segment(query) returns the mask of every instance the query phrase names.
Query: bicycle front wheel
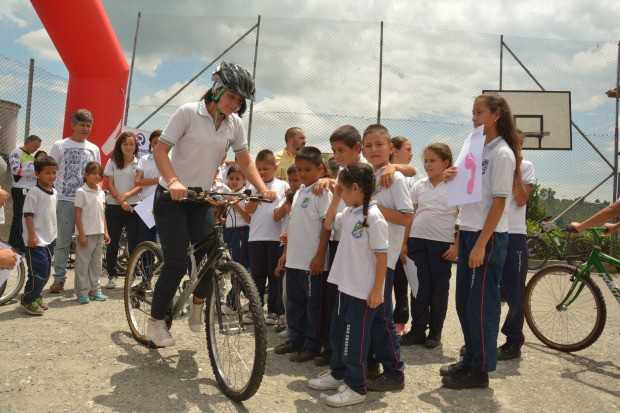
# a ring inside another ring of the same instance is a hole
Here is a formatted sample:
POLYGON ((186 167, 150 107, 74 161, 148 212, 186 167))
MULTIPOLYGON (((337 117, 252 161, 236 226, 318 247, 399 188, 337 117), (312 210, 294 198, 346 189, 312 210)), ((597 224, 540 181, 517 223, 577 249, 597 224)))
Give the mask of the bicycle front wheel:
POLYGON ((549 258, 549 249, 545 243, 541 238, 533 236, 527 236, 528 258, 528 270, 537 270, 545 266, 549 258))
POLYGON ((157 243, 146 241, 139 244, 129 258, 127 273, 124 286, 124 304, 126 316, 132 334, 137 341, 145 345, 153 345, 146 337, 146 328, 148 320, 150 316, 153 292, 163 264, 163 258, 161 250, 157 243))
POLYGON ((590 277, 578 281, 575 276, 578 268, 566 265, 553 265, 544 268, 533 275, 527 285, 525 293, 525 317, 528 325, 536 337, 549 347, 564 352, 575 352, 586 348, 594 343, 600 336, 604 328, 606 320, 606 306, 601 291, 590 277), (560 306, 575 283, 584 283, 576 285, 571 297, 575 297, 571 303, 560 306))
POLYGON ((205 323, 209 355, 214 374, 222 392, 235 401, 240 402, 248 399, 256 393, 262 381, 266 360, 266 327, 258 292, 254 282, 244 267, 235 262, 228 262, 218 267, 215 277, 209 280, 207 295, 205 323), (247 306, 249 313, 243 314, 243 308, 247 306))
POLYGON ((0 306, 9 302, 18 295, 23 288, 25 283, 26 277, 26 269, 22 258, 16 268, 11 271, 8 278, 5 282, 0 285, 0 306))

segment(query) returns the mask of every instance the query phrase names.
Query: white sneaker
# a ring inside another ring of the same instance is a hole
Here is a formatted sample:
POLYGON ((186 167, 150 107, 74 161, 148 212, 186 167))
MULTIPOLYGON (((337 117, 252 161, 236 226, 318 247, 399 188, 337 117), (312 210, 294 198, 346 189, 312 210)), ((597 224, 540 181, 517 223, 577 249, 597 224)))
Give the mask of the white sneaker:
POLYGON ((288 337, 288 329, 286 329, 281 332, 277 334, 281 337, 285 337, 284 338, 288 337))
POLYGON ((343 380, 338 380, 333 377, 330 370, 326 370, 317 377, 309 380, 307 385, 312 389, 321 391, 328 390, 338 390, 339 386, 343 384, 343 380))
POLYGON ((242 317, 243 324, 247 324, 249 325, 254 324, 254 320, 250 313, 244 313, 242 317))
POLYGON ((277 324, 279 320, 279 316, 277 314, 273 313, 269 313, 265 319, 265 324, 268 325, 275 325, 277 324))
POLYGON ((196 304, 192 302, 189 307, 190 307, 188 319, 188 323, 191 331, 197 333, 202 331, 204 326, 203 319, 203 313, 204 303, 196 304))
POLYGON ((364 402, 366 398, 366 395, 360 394, 350 389, 345 383, 337 389, 340 390, 336 394, 329 396, 325 399, 326 404, 332 407, 343 407, 358 404, 364 402))
POLYGON ((106 289, 114 289, 118 287, 118 284, 116 276, 111 278, 109 278, 107 283, 105 286, 106 289))
POLYGON ((171 335, 166 325, 165 320, 159 320, 148 318, 147 329, 146 335, 147 339, 151 340, 155 346, 160 347, 167 347, 175 345, 175 340, 171 335))

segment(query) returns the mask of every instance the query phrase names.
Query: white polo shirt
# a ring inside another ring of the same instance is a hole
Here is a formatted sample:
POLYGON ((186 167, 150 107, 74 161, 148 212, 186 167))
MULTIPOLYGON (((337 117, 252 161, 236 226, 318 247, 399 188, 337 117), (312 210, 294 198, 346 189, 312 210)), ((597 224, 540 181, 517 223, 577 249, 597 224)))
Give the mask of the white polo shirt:
MULTIPOLYGON (((271 182, 265 183, 267 190, 272 191, 276 193, 276 199, 270 203, 263 202, 259 203, 254 213, 252 214, 250 222, 249 241, 280 241, 280 237, 282 230, 282 223, 274 221, 273 213, 279 203, 285 196, 286 192, 289 188, 289 184, 285 181, 275 178, 271 182)), ((256 189, 252 188, 254 194, 257 193, 256 189)))
POLYGON ((57 237, 57 220, 56 216, 57 192, 55 189, 48 191, 37 185, 27 193, 24 203, 22 220, 23 230, 23 242, 28 246, 28 233, 25 216, 33 215, 33 220, 34 230, 39 242, 36 246, 43 247, 50 245, 57 237))
POLYGON ((288 235, 286 265, 289 268, 309 271, 310 267, 310 263, 318 249, 323 220, 331 202, 332 196, 331 192, 327 190, 324 191, 318 196, 313 193, 313 185, 307 187, 301 185, 294 197, 289 217, 287 235, 288 235))
MULTIPOLYGON (((518 206, 512 196, 508 208, 508 226, 509 224, 508 232, 511 234, 520 234, 525 235, 527 234, 526 213, 526 209, 527 205, 518 206)), ((520 168, 522 182, 526 185, 530 185, 536 183, 535 170, 533 165, 530 161, 522 160, 520 168)))
MULTIPOLYGON (((387 188, 380 185, 380 179, 383 168, 375 172, 376 190, 373 199, 377 201, 376 205, 396 210, 400 212, 413 214, 413 206, 410 194, 405 177, 401 173, 397 171, 394 176, 391 186, 387 188)), ((396 264, 400 254, 406 227, 388 222, 389 234, 388 268, 395 269, 396 264)))
MULTIPOLYGON (((137 165, 137 170, 142 171, 144 179, 155 179, 160 177, 159 171, 157 167, 152 153, 148 153, 140 158, 137 165)), ((140 200, 143 200, 155 193, 157 185, 156 184, 152 185, 143 187, 142 191, 138 193, 140 200)))
POLYGON ((58 199, 64 201, 74 201, 76 191, 83 185, 84 170, 87 163, 91 161, 101 162, 99 147, 89 141, 77 142, 69 138, 65 138, 54 143, 50 151, 49 155, 53 157, 58 164, 58 169, 55 187, 58 192, 58 199))
POLYGON ((454 240, 455 226, 458 210, 456 206, 448 206, 448 200, 447 187, 444 182, 440 182, 437 186, 433 186, 428 176, 416 182, 413 188, 411 196, 415 212, 415 216, 410 233, 410 237, 452 243, 454 240))
MULTIPOLYGON (((246 227, 250 224, 243 217, 235 208, 230 208, 227 214, 226 221, 226 225, 225 223, 226 228, 233 228, 246 227)), ((227 187, 229 193, 234 194, 243 194, 246 189, 247 188, 243 187, 236 192, 227 187)), ((243 208, 245 208, 246 204, 243 200, 237 204, 243 208)))
POLYGON ((95 189, 90 188, 87 184, 85 184, 76 191, 76 195, 74 203, 75 207, 79 207, 82 211, 82 224, 85 235, 99 235, 105 233, 104 218, 105 220, 105 192, 98 187, 95 189))
POLYGON ((371 202, 368 210, 367 227, 363 227, 363 207, 348 207, 336 216, 333 225, 340 230, 341 237, 335 257, 328 278, 328 282, 336 284, 340 292, 366 301, 375 283, 376 271, 376 253, 388 253, 388 239, 389 235, 388 224, 375 203, 371 202))
MULTIPOLYGON (((214 121, 208 112, 204 100, 181 105, 171 117, 160 138, 160 142, 172 146, 169 156, 173 167, 180 182, 187 187, 199 187, 203 189, 211 188, 214 177, 229 148, 232 147, 235 153, 247 150, 246 134, 241 120, 237 114, 231 114, 225 118, 218 129, 216 130, 214 121)), ((162 177, 160 183, 163 187, 168 188, 166 183, 162 177)))
MULTIPOLYGON (((482 173, 482 198, 480 202, 461 206, 457 222, 461 230, 472 231, 476 232, 482 230, 492 203, 494 198, 510 198, 512 193, 512 186, 516 162, 515 157, 513 152, 507 143, 503 138, 498 136, 493 140, 485 145, 483 150, 482 173)), ((502 216, 494 231, 501 233, 508 232, 508 206, 510 199, 508 199, 502 216)))
MULTIPOLYGON (((128 165, 122 169, 118 167, 112 158, 109 159, 104 170, 104 176, 110 177, 113 179, 114 185, 118 193, 122 194, 127 192, 134 188, 135 188, 135 180, 137 171, 138 163, 137 159, 134 157, 133 161, 128 165)), ((132 196, 126 200, 131 205, 135 205, 141 200, 139 194, 139 193, 132 196)), ((115 205, 119 205, 119 202, 113 197, 111 193, 108 193, 106 200, 107 204, 115 205)))

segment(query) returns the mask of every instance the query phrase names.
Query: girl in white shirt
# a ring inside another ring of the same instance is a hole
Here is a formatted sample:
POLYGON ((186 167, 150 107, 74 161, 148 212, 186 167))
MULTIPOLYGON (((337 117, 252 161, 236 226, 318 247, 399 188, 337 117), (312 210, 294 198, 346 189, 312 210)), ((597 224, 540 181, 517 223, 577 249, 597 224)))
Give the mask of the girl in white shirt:
POLYGON ((110 240, 108 233, 105 214, 105 194, 99 185, 103 178, 103 169, 99 163, 92 161, 86 165, 84 173, 84 185, 76 191, 75 206, 75 220, 78 233, 78 242, 76 248, 76 264, 75 268, 76 286, 75 290, 80 304, 88 304, 91 300, 104 301, 108 298, 101 292, 99 279, 102 273, 102 255, 104 243, 108 244, 110 240))
MULTIPOLYGON (((245 202, 238 202, 233 208, 226 217, 226 221, 224 233, 224 240, 230 249, 233 260, 243 265, 244 267, 249 268, 249 260, 248 243, 250 215, 245 208, 245 202)), ((229 192, 237 194, 242 193, 246 187, 246 180, 241 170, 237 164, 229 164, 227 172, 227 185, 229 192)))
MULTIPOLYGON (((374 172, 370 166, 362 163, 355 163, 341 169, 335 193, 327 213, 324 226, 328 230, 337 229, 341 235, 338 248, 330 272, 328 281, 338 286, 338 295, 330 329, 330 344, 332 348, 332 356, 330 360, 330 370, 308 381, 309 388, 322 391, 338 390, 324 400, 330 407, 342 407, 361 403, 365 400, 368 389, 366 370, 370 343, 385 334, 372 328, 374 320, 383 316, 384 285, 387 271, 388 239, 388 224, 376 204, 371 198, 375 190, 374 172), (347 207, 341 212, 337 212, 341 198, 347 207)), ((386 341, 382 340, 376 355, 388 365, 398 362, 386 341)))
POLYGON ((118 275, 116 267, 120 236, 123 228, 127 231, 128 247, 130 255, 137 244, 141 221, 139 217, 133 210, 134 206, 140 201, 139 193, 143 188, 135 184, 138 162, 136 156, 138 149, 137 141, 135 135, 130 132, 123 132, 117 139, 112 153, 104 170, 104 175, 108 178, 109 192, 106 198, 106 220, 109 226, 110 242, 106 252, 106 263, 109 280, 105 288, 116 288, 118 275))
POLYGON ((407 246, 408 256, 416 263, 419 286, 417 294, 411 301, 412 330, 401 338, 401 345, 423 344, 428 348, 435 348, 440 344, 443 325, 447 310, 451 262, 456 256, 456 248, 454 244, 457 210, 456 206, 449 206, 447 188, 443 178, 444 171, 452 165, 452 154, 448 145, 441 143, 433 143, 424 149, 424 166, 427 176, 414 184, 411 195, 415 214, 407 246))

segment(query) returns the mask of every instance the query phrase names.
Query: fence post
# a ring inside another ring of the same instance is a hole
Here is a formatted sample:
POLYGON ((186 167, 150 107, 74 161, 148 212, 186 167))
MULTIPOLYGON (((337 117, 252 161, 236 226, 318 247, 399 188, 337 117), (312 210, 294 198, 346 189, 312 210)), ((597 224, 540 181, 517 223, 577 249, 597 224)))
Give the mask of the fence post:
POLYGON ((127 88, 125 107, 123 125, 127 126, 129 108, 130 106, 130 99, 135 59, 137 43, 138 38, 139 34, 139 30, 141 17, 141 11, 139 11, 137 15, 136 27, 135 30, 133 43, 130 70, 127 88))
MULTIPOLYGON (((254 54, 252 75, 254 82, 256 78, 257 57, 259 45, 259 38, 261 22, 261 15, 258 15, 256 30, 256 34, 254 54)), ((250 105, 250 111, 248 123, 248 132, 247 136, 248 146, 248 150, 251 151, 251 138, 252 132, 253 118, 254 100, 251 100, 250 105)))
MULTIPOLYGON (((620 42, 618 42, 616 79, 615 92, 616 90, 615 99, 615 119, 614 142, 614 169, 613 192, 613 197, 612 202, 616 202, 618 197, 618 186, 619 182, 618 171, 619 131, 620 94, 620 42)), ((612 234, 612 241, 610 244, 610 254, 614 256, 615 250, 615 246, 617 238, 617 234, 612 234)))
POLYGON ((502 33, 500 36, 500 51, 499 72, 499 91, 503 90, 503 57, 504 43, 504 39, 503 41, 504 36, 502 33))
POLYGON ((33 78, 34 74, 35 60, 31 57, 29 64, 28 84, 27 89, 27 97, 25 119, 25 123, 24 138, 30 135, 30 126, 32 107, 33 78))
POLYGON ((379 77, 379 81, 378 100, 377 121, 378 125, 381 121, 381 112, 382 90, 382 75, 383 53, 383 43, 384 23, 382 20, 380 23, 380 46, 379 77))

